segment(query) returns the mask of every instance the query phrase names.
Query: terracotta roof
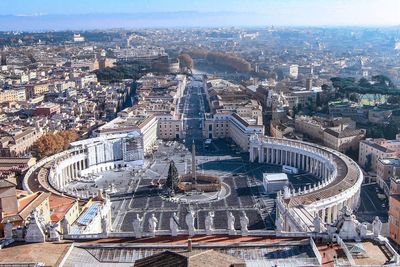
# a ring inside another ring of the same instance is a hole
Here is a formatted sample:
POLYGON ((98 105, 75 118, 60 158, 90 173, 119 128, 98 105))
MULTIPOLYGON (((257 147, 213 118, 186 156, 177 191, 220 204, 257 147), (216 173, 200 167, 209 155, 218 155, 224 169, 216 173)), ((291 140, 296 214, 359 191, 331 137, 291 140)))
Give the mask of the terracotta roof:
POLYGON ((51 194, 49 198, 49 202, 51 214, 51 220, 53 223, 57 223, 63 219, 65 215, 71 208, 75 204, 76 200, 70 197, 65 196, 61 196, 53 194, 51 194))
POLYGON ((8 220, 13 221, 18 221, 20 220, 25 221, 34 209, 37 207, 50 196, 50 193, 41 192, 37 192, 22 198, 22 199, 17 200, 19 201, 19 210, 17 214, 8 214, 3 218, 2 222, 4 222, 8 220))
POLYGON ((31 158, 24 158, 6 157, 0 157, 0 166, 4 166, 17 165, 17 166, 22 165, 26 165, 33 159, 31 158))
MULTIPOLYGON (((15 242, 14 244, 5 248, 0 250, 0 264, 3 264, 7 266, 17 266, 19 265, 15 263, 34 263, 41 262, 45 263, 45 266, 60 266, 61 261, 71 245, 71 243, 53 243, 49 242, 43 243, 34 243, 30 244, 22 243, 15 242)), ((20 264, 19 266, 24 266, 26 265, 20 264)))
POLYGON ((347 137, 356 136, 362 134, 364 134, 364 131, 361 129, 347 129, 342 131, 338 131, 328 128, 324 130, 324 131, 329 134, 336 137, 337 138, 343 138, 347 137))

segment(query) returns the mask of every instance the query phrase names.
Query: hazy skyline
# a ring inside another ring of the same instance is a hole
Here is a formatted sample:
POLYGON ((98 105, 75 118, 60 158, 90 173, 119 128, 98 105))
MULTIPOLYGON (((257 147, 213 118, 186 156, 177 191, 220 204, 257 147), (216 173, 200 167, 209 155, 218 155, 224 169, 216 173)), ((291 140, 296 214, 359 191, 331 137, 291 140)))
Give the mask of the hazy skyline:
POLYGON ((1 23, 7 23, 0 26, 0 30, 64 29, 126 27, 153 27, 162 26, 166 27, 187 26, 257 26, 266 25, 289 26, 381 26, 400 25, 400 17, 398 13, 400 9, 400 0, 327 0, 323 1, 317 0, 225 0, 214 1, 208 0, 196 1, 171 0, 167 1, 155 0, 117 0, 113 1, 99 0, 73 0, 65 1, 43 0, 2 0, 2 7, 0 11, 1 23), (132 15, 119 19, 115 17, 107 23, 102 23, 101 14, 119 14, 132 15), (87 25, 84 21, 84 14, 92 14, 91 18, 87 25), (181 17, 180 12, 195 14, 192 18, 185 15, 181 17), (155 13, 162 13, 157 16, 150 16, 155 13))

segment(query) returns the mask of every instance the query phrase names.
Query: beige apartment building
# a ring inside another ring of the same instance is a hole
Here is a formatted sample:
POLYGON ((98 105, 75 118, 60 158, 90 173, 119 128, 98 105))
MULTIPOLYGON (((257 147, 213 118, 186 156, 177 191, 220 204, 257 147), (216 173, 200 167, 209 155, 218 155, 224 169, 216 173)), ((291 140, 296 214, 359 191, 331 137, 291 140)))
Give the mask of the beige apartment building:
POLYGON ((380 187, 380 188, 384 189, 387 194, 389 193, 388 190, 390 183, 390 178, 400 176, 400 159, 398 158, 379 158, 377 162, 376 175, 377 173, 377 182, 380 187))
POLYGON ((49 91, 49 84, 47 83, 39 83, 35 84, 25 85, 26 100, 27 98, 28 100, 35 97, 35 96, 39 96, 49 91))
POLYGON ((157 132, 158 138, 165 140, 172 140, 184 138, 184 131, 182 115, 180 114, 174 114, 176 115, 170 114, 159 114, 157 115, 158 123, 158 130, 157 132))
POLYGON ((357 150, 360 140, 365 138, 366 131, 363 129, 346 129, 342 131, 332 130, 334 129, 326 128, 323 133, 323 141, 324 145, 331 148, 339 151, 345 153, 349 149, 357 150))
POLYGON ((389 216, 388 220, 389 228, 389 235, 392 240, 398 245, 400 245, 400 181, 399 177, 392 177, 390 182, 390 186, 389 209, 389 216))
POLYGON ((367 139, 360 142, 359 151, 359 157, 358 162, 364 169, 367 163, 370 165, 371 171, 376 172, 377 164, 379 159, 384 158, 394 158, 400 156, 400 135, 398 134, 395 140, 377 139, 367 139))
POLYGON ((264 127, 262 124, 258 124, 253 121, 249 122, 235 113, 221 113, 213 115, 209 114, 205 117, 203 129, 203 137, 211 139, 227 138, 231 138, 243 151, 248 151, 249 147, 249 139, 252 134, 257 134, 264 135, 265 133, 264 127))
POLYGON ((305 116, 296 116, 295 121, 295 128, 297 132, 301 133, 315 141, 318 141, 322 143, 326 146, 344 153, 350 148, 355 150, 358 148, 360 140, 365 138, 366 131, 363 129, 356 129, 356 125, 354 121, 349 118, 343 118, 341 117, 333 118, 313 117, 305 116))
POLYGON ((24 89, 12 89, 10 90, 0 90, 0 103, 4 103, 20 101, 25 101, 26 99, 26 94, 24 89))
POLYGON ((33 144, 37 140, 41 137, 43 133, 40 129, 33 127, 27 127, 25 128, 6 132, 0 130, 0 156, 7 157, 16 157, 24 155, 33 144))

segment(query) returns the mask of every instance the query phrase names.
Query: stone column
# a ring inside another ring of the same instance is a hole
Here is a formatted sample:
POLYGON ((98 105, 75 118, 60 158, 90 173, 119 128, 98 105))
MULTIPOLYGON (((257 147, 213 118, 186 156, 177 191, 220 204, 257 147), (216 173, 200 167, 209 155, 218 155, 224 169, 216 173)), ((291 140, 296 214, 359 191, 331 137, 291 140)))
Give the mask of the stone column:
POLYGON ((65 182, 67 178, 66 172, 66 169, 64 168, 61 170, 63 179, 65 182))
POLYGON ((300 169, 300 154, 297 154, 296 152, 295 156, 296 166, 295 167, 299 169, 300 169))
POLYGON ((337 218, 337 214, 338 216, 337 211, 338 213, 337 206, 338 205, 334 205, 333 208, 333 220, 331 221, 335 221, 337 218))
POLYGON ((262 163, 264 162, 264 149, 262 146, 258 149, 259 155, 259 162, 262 163))
POLYGON ((64 186, 62 177, 60 173, 59 172, 57 176, 58 178, 58 183, 60 188, 62 188, 64 186))
POLYGON ((318 167, 319 165, 319 176, 322 180, 326 177, 324 177, 323 167, 323 163, 321 162, 320 161, 318 167))
POLYGON ((332 221, 332 209, 333 208, 329 207, 327 209, 327 223, 329 223, 329 225, 332 221))
POLYGON ((67 167, 69 180, 71 182, 73 179, 72 166, 71 165, 67 165, 69 166, 67 167))
POLYGON ((62 169, 61 172, 61 177, 63 185, 65 188, 66 182, 65 169, 62 169))
POLYGON ((249 155, 251 163, 252 162, 254 162, 254 147, 252 146, 250 146, 250 155, 249 155))
POLYGON ((349 200, 349 206, 353 211, 354 209, 354 196, 352 196, 349 200))
POLYGON ((290 151, 288 150, 286 150, 286 165, 290 166, 290 162, 289 164, 290 160, 290 151))
POLYGON ((271 152, 271 156, 272 158, 271 161, 272 159, 271 163, 276 164, 277 152, 277 150, 276 149, 272 149, 271 152))
POLYGON ((70 166, 71 175, 71 179, 74 180, 75 180, 75 171, 74 164, 73 162, 70 166))

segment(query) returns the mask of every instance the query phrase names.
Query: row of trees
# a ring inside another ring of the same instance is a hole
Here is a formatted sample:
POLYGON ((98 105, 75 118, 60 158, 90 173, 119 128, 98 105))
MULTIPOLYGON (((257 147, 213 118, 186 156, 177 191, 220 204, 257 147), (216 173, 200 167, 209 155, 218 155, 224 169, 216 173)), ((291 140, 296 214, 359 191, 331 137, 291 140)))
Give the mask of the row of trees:
POLYGON ((251 64, 247 61, 241 57, 235 54, 229 53, 215 52, 211 52, 207 50, 203 49, 195 49, 187 53, 192 57, 206 60, 208 63, 212 64, 235 71, 240 72, 247 72, 251 71, 251 64))
POLYGON ((75 141, 80 137, 75 130, 66 130, 68 131, 63 131, 56 133, 49 133, 45 134, 38 139, 32 146, 32 152, 36 157, 41 158, 49 156, 60 152, 67 149, 71 142, 75 141))
POLYGON ((144 70, 149 67, 144 65, 137 62, 131 61, 126 61, 128 62, 123 62, 119 63, 118 62, 116 66, 110 68, 100 69, 95 71, 97 78, 101 81, 106 81, 111 82, 120 81, 124 79, 132 79, 136 80, 140 78, 143 74, 144 70))
POLYGON ((189 54, 185 53, 181 53, 178 58, 180 62, 180 66, 181 68, 185 68, 191 70, 193 69, 194 65, 193 59, 192 58, 189 54))
POLYGON ((400 95, 400 90, 398 90, 389 78, 383 75, 372 76, 371 82, 364 78, 361 78, 358 82, 352 77, 345 78, 335 77, 331 78, 332 83, 333 87, 338 88, 341 93, 348 94, 353 93, 364 94, 387 95, 400 95))

